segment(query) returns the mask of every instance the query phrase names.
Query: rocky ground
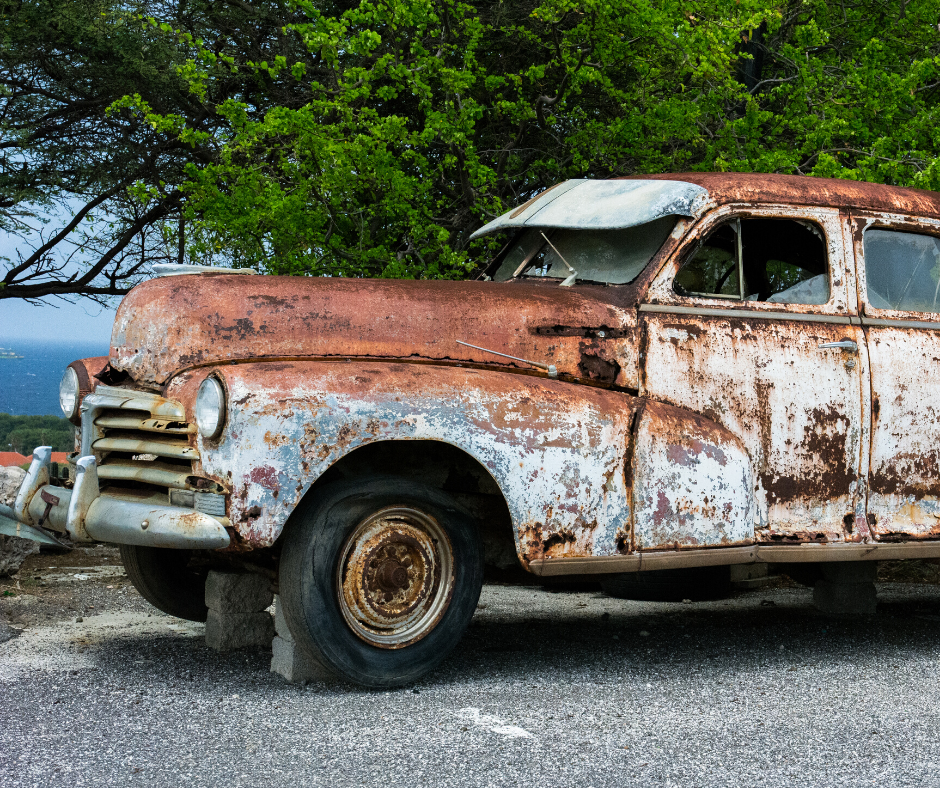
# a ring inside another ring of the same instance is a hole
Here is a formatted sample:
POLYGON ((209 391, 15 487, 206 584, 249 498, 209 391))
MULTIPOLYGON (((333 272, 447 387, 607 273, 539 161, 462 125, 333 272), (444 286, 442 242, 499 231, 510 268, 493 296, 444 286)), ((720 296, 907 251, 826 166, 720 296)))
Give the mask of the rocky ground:
POLYGON ((166 617, 143 601, 125 579, 115 549, 97 547, 55 556, 32 556, 14 579, 0 581, 0 786, 23 786, 440 786, 789 786, 928 785, 940 783, 940 714, 937 701, 940 660, 940 571, 928 564, 892 565, 881 569, 879 616, 857 623, 825 619, 811 609, 811 591, 785 582, 720 601, 686 604, 627 602, 608 598, 592 587, 556 592, 534 587, 488 585, 468 635, 443 668, 413 687, 382 693, 344 685, 291 686, 268 670, 270 653, 260 649, 219 655, 204 648, 202 626, 166 617))

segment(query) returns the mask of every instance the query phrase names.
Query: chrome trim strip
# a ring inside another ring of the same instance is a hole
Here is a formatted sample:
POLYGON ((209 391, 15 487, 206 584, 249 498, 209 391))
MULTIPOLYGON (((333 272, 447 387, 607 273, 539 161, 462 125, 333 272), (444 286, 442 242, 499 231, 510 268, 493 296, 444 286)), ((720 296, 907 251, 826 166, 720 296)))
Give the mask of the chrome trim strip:
POLYGON ((660 569, 756 563, 798 563, 840 561, 887 560, 910 558, 940 558, 940 540, 927 542, 852 544, 832 544, 810 543, 790 545, 761 544, 741 547, 679 550, 631 554, 622 556, 596 556, 538 559, 530 562, 529 567, 534 574, 542 576, 625 573, 660 569))
POLYGON ((853 316, 825 315, 771 311, 751 311, 705 307, 692 307, 651 304, 640 304, 639 312, 687 315, 725 317, 741 319, 787 320, 848 325, 859 325, 859 319, 853 316))
POLYGON ((871 318, 863 316, 860 321, 863 326, 884 327, 912 328, 917 329, 940 330, 940 321, 936 322, 890 319, 871 318))

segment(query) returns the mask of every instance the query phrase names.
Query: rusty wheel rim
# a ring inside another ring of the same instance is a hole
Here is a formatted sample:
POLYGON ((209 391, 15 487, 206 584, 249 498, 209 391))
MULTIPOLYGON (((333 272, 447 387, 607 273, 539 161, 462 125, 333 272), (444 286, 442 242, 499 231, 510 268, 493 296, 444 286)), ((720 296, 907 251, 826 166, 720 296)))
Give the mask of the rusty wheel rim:
POLYGON ((337 568, 337 592, 340 609, 346 622, 357 636, 373 646, 389 649, 401 648, 422 639, 435 628, 449 605, 454 585, 454 560, 450 540, 437 521, 426 513, 409 507, 389 507, 372 514, 355 528, 343 546, 337 568))

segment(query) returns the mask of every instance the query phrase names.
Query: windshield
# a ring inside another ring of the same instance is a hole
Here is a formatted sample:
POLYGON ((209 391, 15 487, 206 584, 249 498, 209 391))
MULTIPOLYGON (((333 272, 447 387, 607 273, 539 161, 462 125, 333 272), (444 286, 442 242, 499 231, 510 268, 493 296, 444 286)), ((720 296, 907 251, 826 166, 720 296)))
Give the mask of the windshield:
POLYGON ((515 237, 494 277, 495 281, 504 281, 514 278, 542 277, 564 279, 572 273, 568 265, 577 272, 576 280, 612 284, 625 284, 634 280, 661 247, 677 223, 677 216, 668 216, 636 227, 614 230, 566 230, 535 228, 524 230, 515 237))

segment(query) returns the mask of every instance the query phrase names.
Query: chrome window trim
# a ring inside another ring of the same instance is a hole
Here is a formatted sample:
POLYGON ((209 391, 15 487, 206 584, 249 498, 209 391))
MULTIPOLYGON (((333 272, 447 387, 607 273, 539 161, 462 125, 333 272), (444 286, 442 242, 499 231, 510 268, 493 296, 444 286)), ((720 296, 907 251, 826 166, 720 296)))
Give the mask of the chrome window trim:
MULTIPOLYGON (((718 317, 749 318, 768 320, 792 320, 804 322, 809 322, 852 325, 860 325, 859 317, 849 316, 812 314, 780 311, 758 310, 742 310, 701 307, 692 307, 652 304, 641 304, 639 308, 640 312, 686 315, 705 315, 718 317)), ((940 328, 940 322, 935 326, 940 328)))
POLYGON ((865 326, 880 327, 891 327, 921 329, 929 329, 940 330, 940 321, 935 322, 925 321, 894 319, 872 318, 863 316, 861 319, 861 325, 865 326))

